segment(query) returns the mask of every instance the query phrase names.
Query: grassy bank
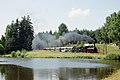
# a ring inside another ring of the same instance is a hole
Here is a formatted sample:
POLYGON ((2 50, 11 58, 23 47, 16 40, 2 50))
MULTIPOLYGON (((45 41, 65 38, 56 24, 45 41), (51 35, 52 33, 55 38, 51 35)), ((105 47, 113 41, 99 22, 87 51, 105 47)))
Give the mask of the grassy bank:
POLYGON ((90 59, 101 59, 116 60, 120 60, 120 50, 117 46, 111 45, 107 45, 107 46, 103 44, 96 44, 97 50, 98 48, 98 53, 84 53, 80 52, 76 53, 68 52, 62 52, 56 51, 50 50, 52 51, 48 50, 37 50, 29 51, 29 52, 22 50, 24 51, 20 51, 18 50, 17 52, 13 51, 12 53, 8 55, 4 55, 3 57, 15 57, 22 58, 20 57, 35 58, 75 58, 90 59))
POLYGON ((102 54, 96 53, 98 54, 93 53, 95 54, 85 53, 79 53, 65 52, 52 51, 38 50, 34 50, 36 51, 31 51, 26 54, 30 54, 26 57, 31 58, 76 58, 89 59, 100 59, 104 58, 104 55, 102 54))
POLYGON ((107 77, 101 80, 119 80, 120 78, 120 70, 118 70, 114 72, 113 71, 112 75, 110 75, 107 77))
POLYGON ((112 60, 120 60, 120 49, 116 46, 113 44, 106 45, 102 44, 97 44, 98 51, 99 53, 104 55, 106 57, 103 59, 112 60))
POLYGON ((54 51, 46 50, 34 50, 26 53, 29 54, 25 57, 30 58, 75 58, 90 59, 109 59, 116 60, 120 59, 120 52, 119 48, 113 45, 107 45, 107 48, 106 45, 102 44, 96 44, 96 46, 98 50, 99 53, 86 53, 78 52, 80 53, 65 52, 54 51))

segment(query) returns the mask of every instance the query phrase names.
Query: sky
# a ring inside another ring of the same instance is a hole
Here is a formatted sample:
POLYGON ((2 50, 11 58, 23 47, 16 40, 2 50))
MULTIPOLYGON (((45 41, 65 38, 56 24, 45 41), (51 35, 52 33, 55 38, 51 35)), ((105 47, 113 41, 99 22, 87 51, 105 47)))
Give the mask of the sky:
POLYGON ((21 17, 29 15, 32 21, 35 33, 36 34, 39 32, 48 31, 52 30, 53 32, 58 30, 58 26, 62 23, 65 23, 67 26, 69 30, 73 30, 76 28, 80 30, 82 29, 95 30, 101 27, 105 22, 105 18, 114 12, 118 12, 120 9, 120 0, 0 0, 0 36, 4 34, 5 32, 6 26, 12 22, 12 21, 18 19, 16 18, 21 19, 21 17))

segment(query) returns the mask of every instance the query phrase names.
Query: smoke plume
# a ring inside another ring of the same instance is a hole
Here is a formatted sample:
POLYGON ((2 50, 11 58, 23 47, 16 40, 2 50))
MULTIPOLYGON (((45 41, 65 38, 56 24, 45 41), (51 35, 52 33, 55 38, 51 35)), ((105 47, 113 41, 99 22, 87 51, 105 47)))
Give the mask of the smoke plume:
POLYGON ((83 41, 86 42, 90 43, 94 43, 95 42, 94 39, 93 39, 90 37, 86 35, 82 35, 74 32, 70 32, 68 33, 67 33, 59 37, 59 39, 56 39, 54 35, 50 35, 49 33, 39 33, 36 35, 35 36, 35 37, 32 43, 32 48, 35 50, 39 49, 43 49, 49 47, 63 46, 68 44, 71 43, 75 43, 83 41))

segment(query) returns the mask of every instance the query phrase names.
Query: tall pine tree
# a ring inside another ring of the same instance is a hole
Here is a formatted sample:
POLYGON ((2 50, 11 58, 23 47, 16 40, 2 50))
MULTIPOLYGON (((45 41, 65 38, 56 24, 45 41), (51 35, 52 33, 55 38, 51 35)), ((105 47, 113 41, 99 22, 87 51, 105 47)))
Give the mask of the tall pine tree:
POLYGON ((31 47, 32 43, 33 37, 34 32, 31 20, 29 16, 25 17, 26 16, 22 17, 22 19, 20 22, 17 18, 15 22, 14 21, 11 23, 12 24, 7 26, 5 36, 6 40, 5 45, 5 49, 6 53, 10 53, 12 51, 22 50, 23 49, 28 50, 32 50, 32 45, 31 47))
POLYGON ((33 28, 30 17, 29 16, 25 17, 26 16, 22 17, 22 19, 20 23, 20 33, 19 31, 20 37, 21 49, 32 50, 32 46, 30 45, 32 45, 32 41, 34 37, 33 35, 34 31, 33 28))

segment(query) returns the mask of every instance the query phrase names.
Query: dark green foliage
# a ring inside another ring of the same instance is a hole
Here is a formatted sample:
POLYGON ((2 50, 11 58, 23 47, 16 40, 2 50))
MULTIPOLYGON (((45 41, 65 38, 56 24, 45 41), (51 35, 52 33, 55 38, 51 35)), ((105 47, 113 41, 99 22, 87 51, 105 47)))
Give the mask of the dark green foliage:
POLYGON ((5 38, 2 34, 2 36, 0 40, 0 55, 3 55, 4 54, 5 46, 5 38))
POLYGON ((57 28, 59 29, 57 35, 56 33, 56 38, 60 38, 58 37, 68 32, 68 29, 66 25, 67 24, 61 23, 59 27, 57 28))
POLYGON ((14 21, 9 25, 7 26, 5 36, 6 40, 5 45, 5 52, 7 53, 11 53, 13 51, 22 50, 23 49, 28 50, 32 50, 32 45, 31 47, 32 43, 34 30, 33 31, 33 26, 30 24, 32 24, 29 16, 25 17, 26 16, 22 17, 22 19, 20 22, 17 18, 15 22, 14 21))
POLYGON ((17 18, 16 23, 12 22, 10 26, 9 24, 6 29, 5 37, 6 37, 5 49, 6 53, 10 53, 12 51, 17 51, 15 50, 19 49, 19 22, 17 18))
POLYGON ((101 30, 102 29, 98 29, 94 32, 97 43, 103 42, 102 39, 101 35, 102 37, 101 30))
POLYGON ((20 44, 21 48, 21 49, 30 50, 32 50, 32 46, 30 45, 32 45, 32 41, 34 37, 33 34, 34 33, 33 26, 30 24, 33 24, 29 21, 31 21, 29 16, 25 17, 26 16, 22 17, 22 19, 20 23, 20 27, 21 25, 19 34, 20 40, 21 46, 20 44))
POLYGON ((0 45, 0 55, 3 55, 4 53, 4 47, 1 43, 0 45))
POLYGON ((52 35, 52 30, 50 30, 49 33, 50 34, 52 35))
POLYGON ((68 31, 67 26, 63 23, 62 22, 58 28, 60 30, 58 31, 60 35, 60 37, 63 33, 67 33, 68 31))
POLYGON ((5 47, 5 37, 2 35, 0 42, 0 44, 4 45, 2 46, 5 47))

